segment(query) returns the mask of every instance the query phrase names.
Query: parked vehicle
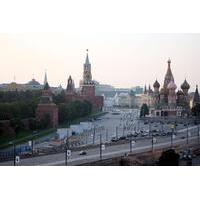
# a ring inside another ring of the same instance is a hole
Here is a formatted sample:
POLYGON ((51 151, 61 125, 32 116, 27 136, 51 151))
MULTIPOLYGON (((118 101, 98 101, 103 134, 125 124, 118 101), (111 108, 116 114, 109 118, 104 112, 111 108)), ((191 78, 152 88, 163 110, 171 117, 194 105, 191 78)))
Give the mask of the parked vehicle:
POLYGON ((79 152, 79 155, 87 155, 87 152, 83 150, 79 152))
POLYGON ((180 152, 180 159, 185 160, 192 160, 193 157, 195 157, 193 154, 192 150, 190 149, 188 149, 188 150, 180 152))
POLYGON ((115 137, 112 137, 111 142, 115 142, 119 141, 119 139, 115 137))
POLYGON ((118 139, 121 140, 126 140, 126 136, 122 136, 118 139))

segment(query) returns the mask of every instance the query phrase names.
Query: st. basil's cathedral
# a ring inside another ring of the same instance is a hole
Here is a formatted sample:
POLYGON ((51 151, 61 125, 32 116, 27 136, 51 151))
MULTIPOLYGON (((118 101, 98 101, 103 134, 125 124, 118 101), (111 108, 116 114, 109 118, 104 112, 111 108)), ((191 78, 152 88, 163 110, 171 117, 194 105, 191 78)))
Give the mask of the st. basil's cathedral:
MULTIPOLYGON (((151 116, 155 117, 158 116, 188 116, 190 113, 190 97, 188 91, 189 93, 190 86, 186 79, 184 81, 181 86, 181 90, 178 90, 176 93, 177 86, 175 83, 174 77, 172 73, 171 66, 171 62, 170 58, 167 62, 168 66, 166 75, 165 75, 163 87, 160 90, 160 83, 156 80, 153 86, 153 91, 149 85, 149 87, 148 91, 145 85, 144 94, 142 98, 143 103, 146 103, 149 107, 151 116)), ((198 87, 196 90, 197 90, 198 93, 198 87)))

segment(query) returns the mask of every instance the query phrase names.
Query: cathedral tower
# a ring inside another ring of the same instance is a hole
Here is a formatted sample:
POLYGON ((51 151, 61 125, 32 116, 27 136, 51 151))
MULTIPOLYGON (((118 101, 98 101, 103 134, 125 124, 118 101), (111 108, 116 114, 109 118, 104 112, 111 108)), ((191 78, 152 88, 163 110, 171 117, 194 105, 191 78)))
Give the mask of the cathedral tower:
POLYGON ((93 81, 92 82, 91 66, 90 61, 89 63, 88 48, 87 50, 86 59, 84 64, 83 77, 83 81, 82 81, 80 86, 81 90, 81 95, 86 96, 95 96, 95 85, 93 81))
POLYGON ((84 65, 83 80, 83 84, 90 85, 88 84, 93 84, 92 77, 91 69, 91 65, 89 61, 88 50, 87 48, 86 52, 87 50, 86 59, 84 65))
POLYGON ((165 76, 163 88, 166 89, 167 89, 168 84, 172 81, 174 82, 174 78, 171 70, 171 61, 169 58, 167 62, 168 63, 168 67, 167 72, 165 76))
POLYGON ((168 86, 171 81, 174 82, 174 78, 171 70, 171 61, 169 58, 167 62, 168 63, 168 67, 166 75, 165 75, 163 88, 161 89, 161 93, 160 97, 161 99, 161 103, 164 105, 168 105, 168 95, 169 93, 168 86))
POLYGON ((196 86, 196 88, 193 100, 193 108, 196 104, 200 104, 200 98, 198 88, 198 86, 196 86))
POLYGON ((173 80, 171 80, 167 87, 168 91, 169 89, 168 99, 168 103, 169 107, 174 108, 176 107, 176 91, 177 87, 173 80))

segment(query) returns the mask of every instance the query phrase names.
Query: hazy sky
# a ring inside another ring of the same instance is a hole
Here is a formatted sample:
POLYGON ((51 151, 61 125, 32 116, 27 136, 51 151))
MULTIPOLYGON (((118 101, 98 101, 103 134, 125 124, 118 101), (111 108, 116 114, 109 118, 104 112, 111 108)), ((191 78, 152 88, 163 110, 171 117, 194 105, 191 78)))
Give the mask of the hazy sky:
POLYGON ((83 66, 85 59, 85 49, 89 48, 89 58, 92 65, 93 80, 94 79, 102 83, 110 84, 117 87, 129 87, 137 85, 152 84, 157 79, 162 85, 167 68, 167 61, 170 57, 172 61, 172 69, 178 88, 186 77, 193 90, 196 84, 200 84, 199 78, 200 66, 200 34, 119 34, 115 33, 103 34, 77 34, 75 35, 63 33, 28 33, 22 34, 18 34, 0 34, 0 83, 11 82, 16 76, 16 82, 24 83, 29 81, 33 77, 40 82, 43 82, 45 68, 47 70, 49 84, 57 87, 60 83, 65 88, 67 83, 67 79, 70 74, 74 78, 76 86, 79 84, 79 80, 82 78, 83 66))

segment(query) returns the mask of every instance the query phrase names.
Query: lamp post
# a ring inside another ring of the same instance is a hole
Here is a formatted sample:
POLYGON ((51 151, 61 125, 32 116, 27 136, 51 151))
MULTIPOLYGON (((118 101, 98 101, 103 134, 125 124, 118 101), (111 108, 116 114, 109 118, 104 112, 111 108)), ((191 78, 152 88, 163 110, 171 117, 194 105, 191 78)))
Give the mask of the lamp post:
POLYGON ((124 131, 125 128, 123 123, 123 137, 124 135, 125 129, 124 131))
POLYGON ((173 146, 174 133, 175 125, 173 123, 171 126, 172 131, 171 132, 171 149, 173 146))
POLYGON ((106 129, 106 142, 108 142, 108 129, 106 129))
POLYGON ((100 134, 100 160, 102 160, 102 134, 100 134))
POLYGON ((16 145, 14 140, 13 145, 13 152, 14 160, 13 158, 14 162, 15 163, 13 163, 15 167, 16 165, 16 145))
POLYGON ((118 126, 116 126, 116 139, 118 139, 118 126))
POLYGON ((93 146, 95 144, 95 140, 96 130, 95 124, 94 126, 93 135, 93 146))
POLYGON ((163 128, 163 123, 164 122, 160 121, 161 127, 161 133, 165 132, 164 131, 163 128))
POLYGON ((68 136, 65 142, 65 164, 67 167, 68 163, 68 147, 69 145, 68 136))
POLYGON ((151 130, 151 123, 149 119, 148 123, 149 121, 149 136, 150 138, 151 130))
POLYGON ((13 165, 16 166, 16 145, 14 140, 8 143, 11 145, 12 145, 13 149, 12 147, 13 153, 13 165))
POLYGON ((33 131, 32 133, 31 146, 31 151, 33 157, 34 149, 34 136, 37 135, 37 131, 33 131))
POLYGON ((200 128, 198 123, 198 144, 200 144, 200 128))
POLYGON ((151 139, 152 147, 152 154, 154 150, 154 141, 153 140, 154 138, 152 134, 152 141, 151 139))
POLYGON ((189 143, 189 131, 188 122, 187 125, 187 146, 189 143))
POLYGON ((130 153, 132 153, 132 149, 136 142, 132 139, 133 136, 131 134, 130 141, 130 153))

